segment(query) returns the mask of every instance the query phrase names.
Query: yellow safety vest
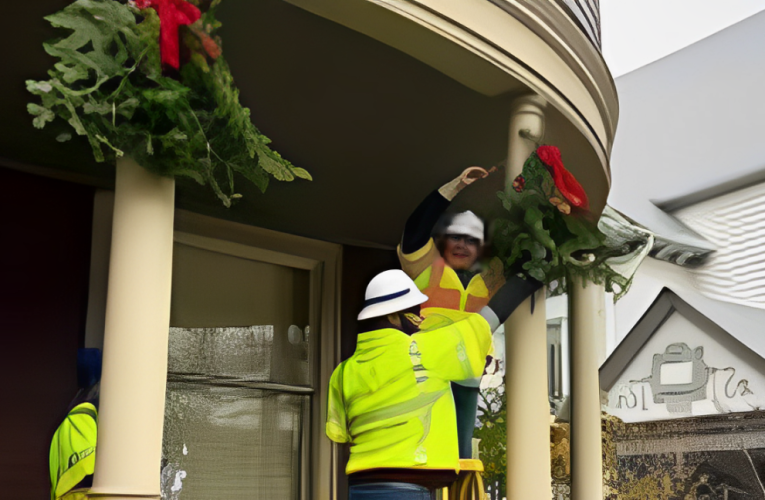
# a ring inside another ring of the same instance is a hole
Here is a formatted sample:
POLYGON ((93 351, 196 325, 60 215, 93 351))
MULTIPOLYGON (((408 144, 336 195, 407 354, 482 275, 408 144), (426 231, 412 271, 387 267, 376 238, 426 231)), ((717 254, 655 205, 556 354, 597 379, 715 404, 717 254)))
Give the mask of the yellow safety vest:
POLYGON ((428 297, 428 301, 421 305, 422 310, 434 307, 438 307, 470 312, 477 312, 487 305, 489 300, 489 291, 481 275, 477 274, 471 279, 466 289, 454 269, 447 265, 442 257, 438 257, 433 263, 414 280, 418 288, 428 297))
POLYGON ((445 261, 440 255, 431 238, 424 247, 411 254, 403 254, 399 245, 398 254, 403 270, 414 280, 417 287, 429 298, 421 307, 423 314, 427 316, 427 310, 434 307, 451 309, 468 312, 478 312, 486 305, 493 294, 504 284, 503 267, 500 259, 494 258, 483 272, 472 277, 466 288, 463 284, 456 273, 445 261))
POLYGON ((87 476, 94 473, 97 436, 97 411, 94 405, 90 403, 82 403, 72 409, 55 433, 51 445, 49 459, 51 483, 51 499, 56 500, 66 496, 67 500, 85 493, 80 490, 70 491, 87 476))
POLYGON ((345 471, 349 473, 377 468, 460 469, 455 409, 449 382, 474 378, 482 375, 486 356, 491 346, 491 331, 486 321, 479 315, 439 308, 428 317, 429 326, 436 328, 410 336, 396 329, 383 329, 359 334, 355 354, 336 368, 330 380, 326 429, 327 436, 335 442, 351 442, 351 455, 345 471))

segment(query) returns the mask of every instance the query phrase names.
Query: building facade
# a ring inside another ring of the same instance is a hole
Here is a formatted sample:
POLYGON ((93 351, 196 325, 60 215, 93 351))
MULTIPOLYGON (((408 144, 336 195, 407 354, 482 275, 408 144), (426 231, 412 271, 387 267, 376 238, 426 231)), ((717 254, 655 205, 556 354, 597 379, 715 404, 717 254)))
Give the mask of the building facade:
MULTIPOLYGON (((8 190, 27 193, 49 185, 76 194, 81 211, 45 216, 57 210, 52 198, 35 204, 43 213, 8 205, 3 214, 17 222, 9 253, 31 278, 45 283, 51 276, 34 263, 21 260, 47 220, 91 229, 52 239, 52 248, 90 249, 86 267, 61 264, 54 274, 64 281, 64 266, 87 291, 72 306, 83 315, 68 325, 67 349, 60 354, 72 357, 72 346, 104 347, 104 365, 94 498, 198 498, 221 477, 218 497, 239 498, 236 480, 265 498, 344 498, 343 449, 330 443, 322 433, 328 376, 355 343, 354 319, 366 281, 377 272, 396 265, 393 252, 407 216, 422 197, 470 165, 505 165, 503 172, 463 195, 462 202, 478 213, 490 214, 499 191, 507 188, 538 141, 560 147, 568 167, 586 189, 596 215, 604 208, 611 184, 609 160, 618 118, 617 92, 601 55, 598 2, 479 0, 286 0, 228 3, 221 8, 226 55, 246 106, 283 156, 312 172, 313 183, 274 184, 265 195, 244 187, 242 200, 227 210, 208 191, 192 183, 157 177, 125 158, 115 168, 94 163, 81 142, 57 143, 52 136, 34 130, 24 109, 23 80, 42 76, 48 64, 39 44, 50 36, 40 19, 66 3, 48 0, 23 6, 9 34, 30 33, 2 79, 0 159, 8 190)), ((550 477, 545 318, 522 306, 507 324, 508 375, 508 498, 550 497, 550 477)), ((579 402, 572 416, 572 460, 579 465, 571 482, 575 498, 587 498, 600 488, 600 428, 596 361, 585 349, 589 338, 603 328, 603 292, 592 286, 572 291, 573 365, 571 396, 579 402)), ((42 445, 28 452, 21 437, 11 452, 44 483, 42 445)), ((20 317, 14 327, 38 322, 42 341, 62 334, 39 322, 41 312, 58 298, 51 297, 20 317)), ((46 367, 47 378, 72 377, 60 362, 46 367)), ((28 482, 16 476, 4 481, 14 493, 26 488, 28 482)), ((26 433, 45 435, 56 420, 52 417, 26 433)), ((29 296, 19 296, 6 306, 28 305, 29 296)))

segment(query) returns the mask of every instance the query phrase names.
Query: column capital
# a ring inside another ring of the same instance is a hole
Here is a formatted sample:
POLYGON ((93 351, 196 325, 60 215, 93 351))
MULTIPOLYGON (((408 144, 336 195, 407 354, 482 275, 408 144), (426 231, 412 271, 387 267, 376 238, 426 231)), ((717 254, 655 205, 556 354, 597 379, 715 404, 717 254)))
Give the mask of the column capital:
POLYGON ((536 149, 536 141, 542 141, 545 134, 545 110, 547 103, 540 95, 526 94, 518 97, 512 102, 511 107, 509 130, 507 163, 505 185, 505 191, 510 192, 514 178, 521 173, 524 164, 529 155, 536 149))
POLYGON ((521 112, 532 112, 536 110, 539 112, 544 111, 548 104, 546 100, 542 96, 535 94, 523 94, 514 99, 511 104, 511 114, 515 114, 521 112))

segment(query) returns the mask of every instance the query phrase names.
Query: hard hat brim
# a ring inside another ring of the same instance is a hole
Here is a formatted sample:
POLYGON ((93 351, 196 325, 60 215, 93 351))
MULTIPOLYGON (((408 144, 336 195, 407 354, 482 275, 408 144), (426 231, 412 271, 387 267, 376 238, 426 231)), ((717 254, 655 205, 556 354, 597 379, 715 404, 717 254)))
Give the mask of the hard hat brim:
POLYGON ((466 235, 478 239, 482 245, 483 243, 483 232, 478 230, 477 228, 464 225, 450 225, 446 230, 444 234, 451 235, 466 235))
POLYGON ((412 293, 383 302, 370 305, 362 309, 358 315, 357 320, 363 320, 378 317, 405 310, 428 301, 428 297, 418 290, 413 290, 412 293))

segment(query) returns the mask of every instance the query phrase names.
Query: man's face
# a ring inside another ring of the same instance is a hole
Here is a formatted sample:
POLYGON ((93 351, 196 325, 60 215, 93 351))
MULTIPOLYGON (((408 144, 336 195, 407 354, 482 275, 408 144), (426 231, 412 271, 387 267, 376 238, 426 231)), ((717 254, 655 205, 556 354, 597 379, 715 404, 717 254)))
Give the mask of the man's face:
POLYGON ((478 239, 467 235, 447 234, 445 238, 443 257, 446 263, 455 270, 468 270, 476 263, 481 245, 478 239))

